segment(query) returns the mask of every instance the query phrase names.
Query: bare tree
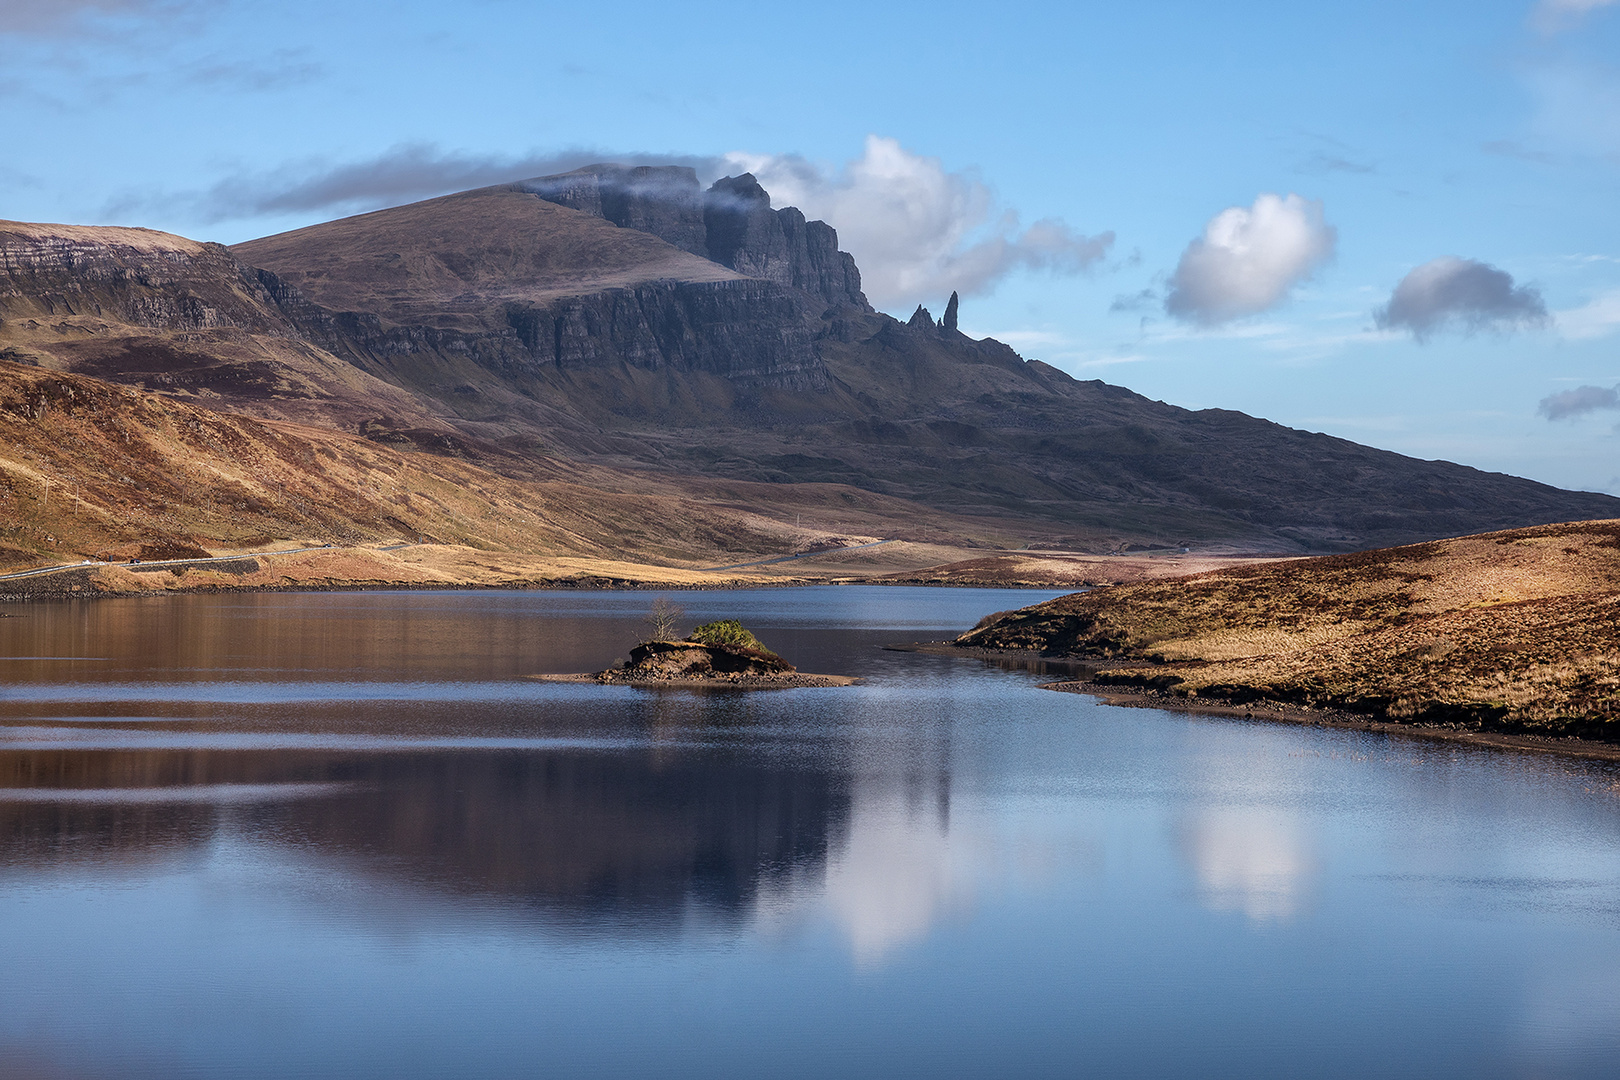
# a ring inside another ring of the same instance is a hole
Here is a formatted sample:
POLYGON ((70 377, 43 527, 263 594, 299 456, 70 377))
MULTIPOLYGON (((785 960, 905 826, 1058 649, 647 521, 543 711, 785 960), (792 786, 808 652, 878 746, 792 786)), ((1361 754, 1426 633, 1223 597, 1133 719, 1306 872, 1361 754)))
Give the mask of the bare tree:
POLYGON ((652 628, 652 640, 661 641, 673 640, 677 636, 679 623, 684 619, 685 613, 681 606, 670 601, 666 597, 660 596, 655 599, 645 620, 652 628))

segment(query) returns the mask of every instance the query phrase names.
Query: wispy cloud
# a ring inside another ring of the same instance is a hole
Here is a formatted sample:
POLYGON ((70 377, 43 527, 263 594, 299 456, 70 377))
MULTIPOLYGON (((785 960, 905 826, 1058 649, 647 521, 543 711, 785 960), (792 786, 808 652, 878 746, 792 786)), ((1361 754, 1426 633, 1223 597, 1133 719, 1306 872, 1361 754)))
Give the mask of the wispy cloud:
POLYGON ((1334 254, 1337 231, 1324 221, 1322 203, 1295 195, 1261 194, 1251 207, 1230 207, 1209 220, 1202 235, 1188 245, 1171 277, 1163 308, 1174 317, 1206 327, 1267 311, 1282 303, 1294 287, 1307 279, 1334 254))
POLYGON ((206 89, 257 93, 279 91, 314 82, 326 74, 325 66, 310 59, 304 50, 279 50, 262 61, 209 59, 184 69, 177 74, 186 82, 206 89))
POLYGON ((1300 162, 1296 170, 1302 173, 1314 175, 1333 173, 1340 173, 1358 175, 1369 175, 1377 172, 1376 166, 1368 163, 1357 161, 1343 155, 1317 150, 1300 162))
POLYGON ((1025 268, 1065 275, 1086 272, 1104 259, 1115 241, 1112 231, 1087 236, 1055 218, 1043 218, 1024 228, 1016 211, 999 205, 991 189, 973 173, 947 170, 939 160, 911 152, 894 139, 869 135, 861 157, 837 168, 827 168, 795 155, 733 153, 726 157, 733 170, 753 172, 777 206, 798 206, 808 217, 824 219, 838 229, 840 246, 852 253, 860 265, 864 290, 878 307, 906 306, 940 298, 955 290, 968 295, 988 291, 1011 272, 1025 268))
POLYGON ((1538 406, 1537 412, 1551 421, 1575 418, 1595 411, 1620 409, 1620 389, 1584 385, 1574 389, 1558 392, 1543 398, 1538 406))
POLYGON ((1075 344, 1068 335, 1056 331, 1023 329, 1003 330, 984 330, 975 326, 969 336, 980 337, 990 337, 1016 348, 1023 349, 1065 347, 1075 344))
POLYGON ((1135 293, 1116 295, 1108 309, 1110 313, 1132 313, 1156 310, 1162 302, 1162 298, 1158 290, 1152 287, 1146 287, 1135 293))
POLYGON ((1578 340, 1588 340, 1609 336, 1620 331, 1620 289, 1613 289, 1598 295, 1580 307, 1556 312, 1555 319, 1558 330, 1567 338, 1578 340))
POLYGON ((1484 153, 1495 156, 1547 165, 1556 164, 1557 158, 1552 154, 1527 148, 1514 140, 1492 140, 1481 144, 1480 148, 1484 153))
POLYGON ((1530 14, 1531 24, 1544 33, 1557 33, 1572 29, 1593 12, 1614 5, 1618 0, 1538 0, 1530 14))
POLYGON ((373 157, 342 163, 315 161, 285 165, 265 171, 235 173, 204 189, 178 192, 127 192, 112 200, 103 213, 114 220, 156 209, 207 223, 299 214, 364 212, 452 192, 567 171, 604 160, 628 164, 686 164, 712 176, 718 166, 717 159, 668 154, 624 153, 585 149, 523 155, 475 154, 446 151, 430 143, 401 144, 373 157))
POLYGON ((1550 316, 1538 290, 1531 286, 1517 286, 1509 273, 1481 261, 1445 256, 1424 263, 1407 274, 1394 290, 1388 303, 1373 314, 1379 328, 1408 331, 1420 342, 1439 332, 1452 328, 1467 333, 1482 331, 1504 331, 1546 324, 1550 316))
POLYGON ((203 6, 200 0, 3 0, 0 4, 0 35, 59 35, 79 32, 89 23, 116 18, 147 18, 175 15, 203 6))
POLYGON ((1145 355, 1137 354, 1128 354, 1089 359, 1076 359, 1071 362, 1071 366, 1080 369, 1087 369, 1109 367, 1150 362, 1151 358, 1145 355))

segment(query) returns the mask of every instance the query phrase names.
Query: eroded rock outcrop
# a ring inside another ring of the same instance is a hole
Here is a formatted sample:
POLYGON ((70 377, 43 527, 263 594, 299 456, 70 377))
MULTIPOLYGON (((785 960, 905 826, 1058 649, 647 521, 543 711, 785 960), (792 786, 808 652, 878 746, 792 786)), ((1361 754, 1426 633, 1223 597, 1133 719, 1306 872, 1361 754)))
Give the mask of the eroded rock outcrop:
POLYGON ((254 275, 241 266, 225 247, 146 229, 84 227, 0 222, 0 320, 52 324, 75 319, 74 328, 82 333, 95 332, 97 319, 162 331, 194 331, 234 327, 261 332, 290 332, 254 275))

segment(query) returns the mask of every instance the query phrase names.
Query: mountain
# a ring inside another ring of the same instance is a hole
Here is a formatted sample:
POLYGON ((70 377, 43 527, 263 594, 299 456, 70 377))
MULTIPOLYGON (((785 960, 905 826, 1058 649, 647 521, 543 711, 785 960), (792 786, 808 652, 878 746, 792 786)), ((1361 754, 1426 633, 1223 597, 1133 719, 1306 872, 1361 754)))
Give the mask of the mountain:
POLYGON ((873 310, 861 293, 859 271, 828 225, 781 207, 747 174, 702 188, 690 169, 601 166, 386 209, 225 248, 143 230, 0 224, 0 358, 113 380, 212 409, 329 428, 378 443, 450 456, 521 482, 558 468, 589 472, 622 494, 682 498, 786 522, 805 504, 880 536, 922 535, 961 544, 1103 551, 1168 545, 1280 552, 1343 550, 1563 520, 1620 516, 1620 501, 1442 462, 1425 462, 1223 410, 1186 411, 1098 381, 1080 381, 991 339, 973 340, 957 330, 955 297, 939 323, 922 307, 905 323, 873 310))

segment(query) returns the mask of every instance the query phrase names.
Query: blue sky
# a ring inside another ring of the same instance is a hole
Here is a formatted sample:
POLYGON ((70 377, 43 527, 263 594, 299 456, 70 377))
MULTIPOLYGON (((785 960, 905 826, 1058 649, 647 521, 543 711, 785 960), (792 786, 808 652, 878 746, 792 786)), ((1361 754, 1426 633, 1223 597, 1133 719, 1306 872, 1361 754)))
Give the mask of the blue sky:
POLYGON ((1229 408, 1427 458, 1444 458, 1569 486, 1620 493, 1620 214, 1620 2, 1600 0, 1426 3, 849 4, 765 5, 624 2, 611 6, 472 0, 455 3, 241 3, 230 0, 0 0, 0 218, 143 225, 229 243, 385 204, 603 158, 687 159, 711 175, 753 167, 780 198, 830 218, 862 264, 875 298, 902 315, 920 300, 939 313, 951 286, 964 289, 963 328, 1006 339, 1026 355, 1184 406, 1229 408))

